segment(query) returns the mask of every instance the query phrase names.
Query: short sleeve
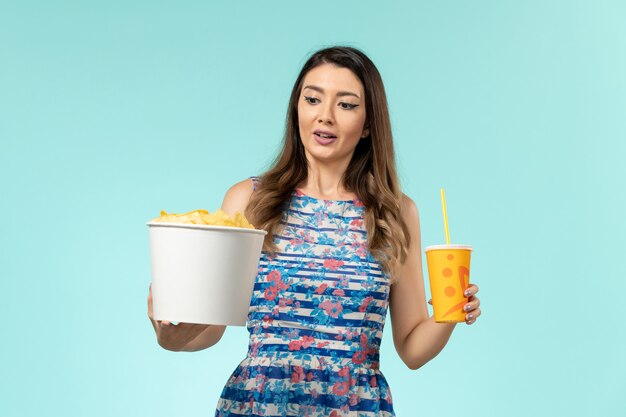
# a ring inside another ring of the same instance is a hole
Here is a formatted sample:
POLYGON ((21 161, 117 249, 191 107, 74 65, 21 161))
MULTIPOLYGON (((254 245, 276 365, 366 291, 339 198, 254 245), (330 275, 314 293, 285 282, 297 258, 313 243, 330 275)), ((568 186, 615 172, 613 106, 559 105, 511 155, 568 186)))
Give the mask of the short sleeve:
POLYGON ((249 178, 252 180, 253 191, 255 191, 257 190, 260 183, 260 178, 256 176, 253 176, 249 178))

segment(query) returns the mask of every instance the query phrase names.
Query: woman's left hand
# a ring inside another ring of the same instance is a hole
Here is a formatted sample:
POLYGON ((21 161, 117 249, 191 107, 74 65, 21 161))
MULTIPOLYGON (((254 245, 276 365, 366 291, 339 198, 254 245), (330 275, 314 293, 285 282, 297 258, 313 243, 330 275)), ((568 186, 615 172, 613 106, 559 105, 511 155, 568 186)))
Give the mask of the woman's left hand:
POLYGON ((479 289, 477 285, 471 284, 466 290, 464 294, 468 299, 468 303, 465 304, 463 308, 466 314, 465 319, 466 324, 470 325, 474 323, 481 314, 480 303, 479 298, 475 296, 479 289))
MULTIPOLYGON (((465 304, 463 308, 466 314, 465 319, 466 324, 470 325, 474 323, 481 314, 480 303, 479 298, 475 296, 479 289, 477 285, 472 284, 465 290, 465 296, 468 297, 468 303, 465 304)), ((427 302, 432 305, 432 298, 427 302)))

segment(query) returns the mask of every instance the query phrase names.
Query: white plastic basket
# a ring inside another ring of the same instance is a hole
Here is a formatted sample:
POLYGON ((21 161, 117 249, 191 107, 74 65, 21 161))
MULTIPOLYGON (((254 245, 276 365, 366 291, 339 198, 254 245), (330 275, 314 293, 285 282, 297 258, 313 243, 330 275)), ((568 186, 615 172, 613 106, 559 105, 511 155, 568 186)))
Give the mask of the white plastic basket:
POLYGON ((149 228, 152 276, 153 319, 191 323, 241 326, 245 325, 264 238, 267 232, 260 230, 230 227, 158 222, 148 222, 149 228))

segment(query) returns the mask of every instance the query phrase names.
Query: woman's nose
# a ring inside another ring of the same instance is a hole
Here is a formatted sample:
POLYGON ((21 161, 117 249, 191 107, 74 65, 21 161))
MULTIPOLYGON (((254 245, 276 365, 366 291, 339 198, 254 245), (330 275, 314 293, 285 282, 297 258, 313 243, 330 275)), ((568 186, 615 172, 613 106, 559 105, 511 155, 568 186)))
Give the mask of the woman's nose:
POLYGON ((318 121, 319 123, 334 124, 334 116, 332 104, 328 103, 329 104, 324 104, 320 106, 319 105, 320 111, 320 112, 318 116, 318 121))

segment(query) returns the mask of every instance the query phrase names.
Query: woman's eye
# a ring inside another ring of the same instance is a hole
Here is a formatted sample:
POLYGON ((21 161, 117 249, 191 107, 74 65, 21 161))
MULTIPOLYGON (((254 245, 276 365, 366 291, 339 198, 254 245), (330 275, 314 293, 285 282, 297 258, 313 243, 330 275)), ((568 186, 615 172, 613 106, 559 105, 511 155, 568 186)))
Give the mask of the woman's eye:
POLYGON ((304 96, 304 100, 309 103, 312 104, 317 104, 319 101, 319 99, 312 97, 304 96))
POLYGON ((339 105, 342 109, 345 109, 350 110, 355 108, 359 106, 357 104, 353 104, 342 102, 340 102, 339 105))

